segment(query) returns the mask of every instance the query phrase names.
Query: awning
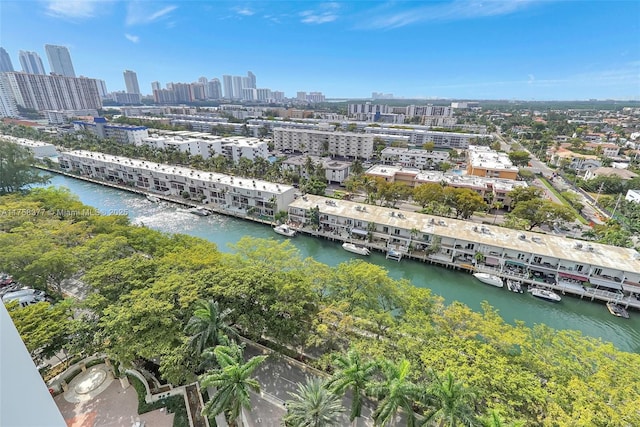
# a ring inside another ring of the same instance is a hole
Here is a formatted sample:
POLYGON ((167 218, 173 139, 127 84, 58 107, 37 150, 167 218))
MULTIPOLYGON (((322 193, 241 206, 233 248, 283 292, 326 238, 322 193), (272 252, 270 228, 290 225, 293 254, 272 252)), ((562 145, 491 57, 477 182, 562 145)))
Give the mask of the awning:
POLYGON ((367 236, 368 234, 369 233, 365 230, 360 229, 356 228, 352 228, 350 232, 353 234, 355 234, 363 236, 367 236))
POLYGON ((589 280, 587 277, 563 272, 560 272, 558 273, 560 277, 570 278, 571 279, 586 282, 590 281, 589 280))
POLYGON ((505 264, 510 264, 518 266, 524 267, 527 265, 523 263, 518 261, 510 260, 505 260, 505 264))
POLYGON ((486 257, 484 261, 485 264, 494 266, 499 265, 499 260, 496 258, 490 257, 486 257))

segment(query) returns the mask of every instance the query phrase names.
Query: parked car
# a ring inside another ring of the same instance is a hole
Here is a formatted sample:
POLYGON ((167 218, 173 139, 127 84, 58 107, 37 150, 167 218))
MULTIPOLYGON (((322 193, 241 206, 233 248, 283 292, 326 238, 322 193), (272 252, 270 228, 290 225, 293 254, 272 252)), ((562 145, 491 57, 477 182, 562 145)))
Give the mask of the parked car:
POLYGON ((9 285, 13 283, 14 283, 13 277, 10 275, 6 273, 0 273, 0 287, 8 286, 9 285))

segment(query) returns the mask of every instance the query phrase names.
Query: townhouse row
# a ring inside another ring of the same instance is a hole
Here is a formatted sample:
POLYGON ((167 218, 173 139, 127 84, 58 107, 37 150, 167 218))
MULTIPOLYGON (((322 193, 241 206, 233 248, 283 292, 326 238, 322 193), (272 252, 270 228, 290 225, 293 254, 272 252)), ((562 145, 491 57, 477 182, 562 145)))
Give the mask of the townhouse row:
POLYGON ((211 204, 224 209, 273 219, 276 212, 286 211, 289 204, 294 200, 296 189, 290 186, 259 180, 238 177, 217 173, 213 173, 182 167, 87 151, 72 151, 61 153, 58 160, 61 170, 86 177, 129 186, 144 191, 160 195, 187 199, 206 205, 211 204))

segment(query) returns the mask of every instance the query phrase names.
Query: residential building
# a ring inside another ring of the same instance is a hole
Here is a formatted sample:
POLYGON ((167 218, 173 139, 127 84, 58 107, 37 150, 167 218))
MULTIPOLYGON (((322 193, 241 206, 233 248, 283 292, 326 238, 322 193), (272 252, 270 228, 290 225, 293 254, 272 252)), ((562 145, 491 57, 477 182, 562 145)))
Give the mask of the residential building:
POLYGON ((281 128, 273 128, 273 140, 275 149, 279 151, 288 151, 322 157, 329 155, 353 159, 357 158, 368 159, 373 156, 373 135, 359 133, 345 132, 337 132, 318 130, 281 128))
POLYGON ((127 93, 136 94, 141 94, 139 87, 137 76, 136 72, 129 70, 124 70, 123 74, 127 93))
POLYGON ((230 75, 223 75, 223 80, 224 98, 227 99, 232 99, 234 91, 233 90, 233 77, 230 75))
POLYGON ((623 180, 629 180, 638 177, 638 174, 626 169, 615 168, 611 167, 596 167, 598 168, 593 168, 586 171, 584 177, 585 180, 593 179, 599 177, 618 177, 623 180))
POLYGON ((159 81, 155 81, 151 83, 152 91, 152 93, 156 91, 161 89, 161 85, 159 81))
POLYGON ((625 200, 636 203, 640 204, 640 190, 630 190, 632 189, 628 190, 626 196, 625 195, 625 200))
POLYGON ((496 178, 509 179, 513 180, 517 179, 519 169, 513 165, 507 154, 496 152, 485 146, 469 146, 467 153, 467 174, 476 176, 496 178))
POLYGON ((3 73, 7 80, 8 85, 18 105, 22 107, 39 111, 48 110, 71 110, 98 109, 102 108, 102 100, 99 94, 97 80, 84 77, 75 78, 57 75, 45 75, 16 72, 3 73))
POLYGON ((141 95, 134 93, 128 93, 120 91, 111 93, 113 100, 120 104, 127 105, 135 105, 141 103, 141 95))
POLYGON ((42 75, 46 74, 43 63, 40 57, 36 52, 28 51, 24 51, 20 50, 19 53, 19 58, 22 68, 23 72, 30 74, 38 74, 42 75))
POLYGON ((144 138, 135 145, 146 145, 158 149, 174 149, 178 151, 186 153, 192 156, 199 155, 206 159, 219 155, 224 155, 222 148, 221 138, 211 139, 192 138, 178 135, 162 135, 154 134, 144 138))
POLYGON ((70 151, 62 153, 59 158, 60 167, 65 171, 101 180, 131 185, 138 189, 166 196, 185 197, 203 204, 210 204, 226 210, 246 214, 250 212, 272 218, 277 211, 286 210, 295 197, 296 189, 291 186, 253 179, 241 178, 223 174, 208 172, 172 165, 162 164, 86 151, 70 151))
POLYGON ((19 117, 19 112, 17 108, 17 104, 14 96, 9 85, 8 80, 4 74, 0 73, 0 118, 7 117, 19 117))
POLYGON ((248 79, 248 83, 247 87, 250 88, 256 89, 257 87, 256 85, 257 83, 255 74, 250 71, 247 72, 248 79))
POLYGON ((296 95, 296 100, 302 102, 306 102, 307 95, 306 92, 302 91, 298 91, 296 95))
POLYGON ((387 147, 381 151, 381 160, 384 165, 396 165, 413 168, 424 169, 434 169, 438 164, 449 160, 449 152, 445 151, 414 149, 395 147, 387 147))
POLYGON ((45 110, 44 113, 47 118, 49 124, 55 125, 59 125, 67 123, 71 118, 86 117, 88 116, 93 117, 97 117, 99 112, 95 109, 88 109, 86 110, 45 110))
POLYGON ((106 98, 108 95, 108 91, 106 86, 106 82, 104 80, 96 79, 96 81, 98 89, 99 94, 102 99, 106 98))
POLYGON ((0 47, 0 72, 13 72, 14 70, 12 62, 10 57, 6 50, 4 48, 0 47))
POLYGON ((101 117, 94 117, 93 122, 79 121, 72 122, 76 131, 82 130, 86 130, 96 135, 101 139, 108 138, 123 144, 129 144, 140 145, 141 141, 148 136, 148 131, 146 127, 142 126, 135 126, 119 124, 108 124, 105 118, 101 117))
POLYGON ((258 88, 260 89, 256 89, 256 100, 266 102, 272 100, 273 98, 271 90, 267 88, 258 88))
POLYGON ((550 163, 559 167, 566 167, 582 172, 601 167, 602 163, 599 157, 595 155, 590 155, 577 153, 562 147, 556 149, 555 147, 546 152, 550 157, 550 163))
POLYGON ((215 78, 209 81, 208 86, 208 95, 210 99, 221 99, 223 98, 222 93, 222 87, 219 79, 215 78))
POLYGON ((2 135, 2 139, 4 139, 14 143, 28 149, 36 159, 40 159, 53 157, 57 157, 58 153, 55 145, 45 142, 32 140, 24 138, 20 138, 8 135, 2 135))
POLYGON ((314 228, 337 235, 359 238, 379 247, 420 256, 426 260, 455 268, 489 272, 505 277, 511 277, 535 283, 535 278, 547 278, 560 286, 571 286, 568 281, 579 282, 575 285, 579 291, 585 291, 584 284, 613 292, 640 293, 640 254, 634 249, 578 241, 564 237, 516 230, 412 212, 400 212, 396 209, 327 198, 308 194, 295 200, 288 207, 289 219, 298 226, 311 225, 316 208, 319 214, 319 227, 314 224, 314 228), (482 253, 484 262, 477 262, 476 253, 482 253))
POLYGON ((233 91, 232 98, 238 100, 242 99, 242 89, 244 88, 243 84, 243 80, 242 76, 232 76, 232 83, 233 83, 232 87, 233 91))
POLYGON ((228 137, 221 140, 222 146, 222 150, 226 158, 236 163, 242 158, 245 158, 252 161, 256 160, 258 158, 267 159, 269 156, 268 142, 257 138, 237 137, 228 137))
POLYGON ((326 181, 331 184, 342 184, 348 178, 352 162, 339 161, 328 158, 322 158, 315 156, 295 156, 287 159, 282 162, 282 167, 295 173, 299 176, 305 178, 309 178, 309 173, 307 169, 308 161, 316 167, 320 164, 323 168, 326 181))
POLYGON ((246 87, 242 89, 242 99, 248 101, 256 101, 257 99, 257 89, 253 88, 248 88, 246 87))
POLYGON ((71 77, 76 77, 75 71, 72 62, 69 51, 67 47, 45 44, 45 49, 51 72, 60 75, 71 77))
POLYGON ((492 139, 492 135, 483 134, 435 131, 429 130, 428 126, 412 126, 408 129, 406 125, 401 127, 381 123, 374 126, 365 126, 364 132, 384 139, 390 136, 397 136, 408 137, 408 144, 420 147, 426 143, 430 142, 434 143, 435 148, 448 148, 465 149, 475 142, 476 140, 485 138, 492 139))

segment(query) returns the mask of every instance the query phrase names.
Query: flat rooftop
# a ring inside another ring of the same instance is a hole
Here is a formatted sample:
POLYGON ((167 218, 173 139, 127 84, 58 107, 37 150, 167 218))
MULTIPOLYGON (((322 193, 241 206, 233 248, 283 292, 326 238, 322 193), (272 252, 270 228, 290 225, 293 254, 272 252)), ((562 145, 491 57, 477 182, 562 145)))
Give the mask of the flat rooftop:
POLYGON ((294 187, 282 184, 248 178, 244 178, 212 172, 204 171, 173 165, 156 163, 142 160, 123 157, 82 150, 77 150, 63 153, 60 157, 74 156, 83 159, 100 161, 148 171, 157 174, 163 173, 168 175, 181 176, 187 179, 192 179, 205 182, 212 182, 224 184, 237 188, 251 190, 259 190, 274 193, 283 193, 289 191, 293 191, 294 187))
POLYGON ((289 205, 294 208, 309 209, 318 206, 321 213, 356 219, 377 224, 409 230, 416 229, 425 234, 432 234, 455 239, 459 239, 525 253, 529 253, 607 268, 640 274, 640 254, 632 249, 587 242, 539 233, 515 230, 489 225, 482 225, 460 220, 440 217, 342 200, 338 200, 306 194, 305 199, 300 197, 289 205), (582 243, 582 249, 576 248, 576 243, 582 243), (366 210, 356 210, 357 206, 366 208, 366 210), (325 203, 332 200, 331 205, 325 203))

